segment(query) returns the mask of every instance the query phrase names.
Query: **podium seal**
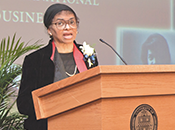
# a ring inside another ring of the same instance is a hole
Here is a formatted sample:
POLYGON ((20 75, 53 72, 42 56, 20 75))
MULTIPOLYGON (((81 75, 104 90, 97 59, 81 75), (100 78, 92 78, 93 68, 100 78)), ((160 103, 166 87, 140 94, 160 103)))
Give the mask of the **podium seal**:
POLYGON ((143 105, 138 106, 134 111, 131 117, 130 124, 130 130, 157 130, 157 126, 158 122, 156 113, 155 111, 150 105, 146 104, 141 104, 143 105))

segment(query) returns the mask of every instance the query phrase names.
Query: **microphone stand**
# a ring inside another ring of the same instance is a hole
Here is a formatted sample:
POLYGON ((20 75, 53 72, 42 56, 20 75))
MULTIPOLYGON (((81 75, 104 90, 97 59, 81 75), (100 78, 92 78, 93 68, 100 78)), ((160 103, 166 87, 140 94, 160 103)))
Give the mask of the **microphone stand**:
POLYGON ((104 43, 110 47, 117 55, 122 61, 126 66, 127 64, 120 55, 116 52, 114 48, 103 40, 102 39, 98 39, 103 43, 104 43))

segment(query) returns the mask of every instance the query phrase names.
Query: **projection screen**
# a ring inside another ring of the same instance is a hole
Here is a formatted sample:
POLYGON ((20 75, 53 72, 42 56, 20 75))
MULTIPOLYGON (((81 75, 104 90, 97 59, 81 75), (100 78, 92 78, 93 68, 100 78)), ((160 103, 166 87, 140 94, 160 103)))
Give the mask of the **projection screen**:
MULTIPOLYGON (((48 6, 55 3, 61 3, 66 4, 73 8, 77 14, 80 20, 79 32, 77 36, 76 41, 81 44, 85 41, 92 46, 95 47, 100 65, 123 65, 123 64, 116 54, 107 46, 99 41, 100 38, 110 44, 121 56, 129 65, 154 64, 175 64, 175 35, 174 31, 175 27, 175 21, 174 17, 175 9, 175 0, 0 0, 0 23, 1 27, 0 34, 0 38, 6 38, 8 36, 12 37, 15 32, 17 38, 22 37, 22 41, 31 44, 38 40, 43 39, 39 44, 48 44, 49 38, 47 31, 43 24, 43 15, 48 6)), ((16 61, 17 63, 22 64, 24 56, 16 61)))

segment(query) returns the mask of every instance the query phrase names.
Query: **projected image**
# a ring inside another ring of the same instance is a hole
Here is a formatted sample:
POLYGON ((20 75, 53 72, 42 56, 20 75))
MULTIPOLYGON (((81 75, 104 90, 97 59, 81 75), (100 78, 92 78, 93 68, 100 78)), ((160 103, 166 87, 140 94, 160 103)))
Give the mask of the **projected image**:
POLYGON ((175 0, 172 0, 172 14, 173 24, 172 25, 174 30, 175 28, 175 0))
POLYGON ((174 57, 175 53, 173 50, 173 49, 175 46, 174 42, 175 40, 175 32, 171 31, 163 31, 141 30, 134 30, 121 29, 120 32, 120 45, 117 45, 118 47, 120 46, 120 53, 121 53, 128 64, 149 64, 147 65, 156 64, 171 64, 175 63, 175 59, 174 57))
POLYGON ((170 53, 167 41, 164 37, 164 36, 161 35, 157 33, 154 33, 150 35, 142 45, 141 52, 141 59, 143 64, 169 64, 171 63, 170 54, 170 53))

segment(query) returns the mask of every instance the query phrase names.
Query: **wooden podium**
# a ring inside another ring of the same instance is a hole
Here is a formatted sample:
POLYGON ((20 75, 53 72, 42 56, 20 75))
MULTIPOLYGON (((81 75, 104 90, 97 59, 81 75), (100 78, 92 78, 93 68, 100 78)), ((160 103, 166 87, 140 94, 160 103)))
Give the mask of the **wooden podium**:
MULTIPOLYGON (((49 85, 37 90, 32 92, 36 113, 37 119, 48 118, 48 130, 131 130, 131 117, 133 113, 139 105, 143 104, 147 104, 151 106, 155 111, 157 115, 157 130, 175 130, 175 65, 122 65, 120 66, 100 66, 96 67, 84 72, 60 81, 49 85)), ((143 119, 146 121, 145 115, 143 119)), ((142 130, 147 130, 146 127, 142 130)))

